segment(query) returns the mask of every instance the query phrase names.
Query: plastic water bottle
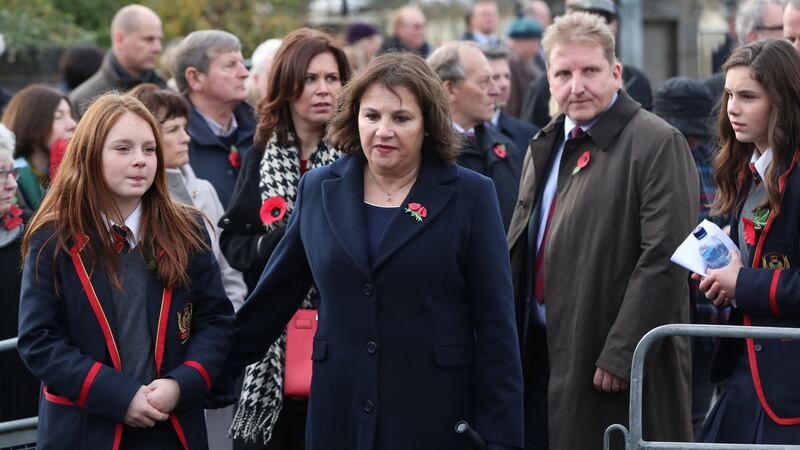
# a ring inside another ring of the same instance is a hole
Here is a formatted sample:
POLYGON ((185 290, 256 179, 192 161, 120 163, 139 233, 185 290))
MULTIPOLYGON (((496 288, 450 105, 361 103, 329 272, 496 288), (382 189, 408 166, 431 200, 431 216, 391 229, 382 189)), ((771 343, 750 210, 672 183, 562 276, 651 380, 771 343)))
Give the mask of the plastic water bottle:
POLYGON ((730 262, 730 255, 728 250, 724 243, 719 239, 708 234, 702 226, 698 226, 693 232, 694 237, 699 241, 699 252, 702 257, 710 269, 718 269, 727 266, 730 262))

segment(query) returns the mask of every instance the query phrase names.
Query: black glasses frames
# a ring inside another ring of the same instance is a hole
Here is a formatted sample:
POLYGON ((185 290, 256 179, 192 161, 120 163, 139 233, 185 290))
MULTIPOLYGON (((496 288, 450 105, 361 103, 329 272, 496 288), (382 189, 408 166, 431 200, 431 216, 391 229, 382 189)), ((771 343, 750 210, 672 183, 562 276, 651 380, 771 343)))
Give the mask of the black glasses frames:
POLYGON ((12 167, 7 169, 0 169, 0 186, 4 186, 8 181, 11 176, 16 180, 18 177, 18 173, 16 169, 12 167))

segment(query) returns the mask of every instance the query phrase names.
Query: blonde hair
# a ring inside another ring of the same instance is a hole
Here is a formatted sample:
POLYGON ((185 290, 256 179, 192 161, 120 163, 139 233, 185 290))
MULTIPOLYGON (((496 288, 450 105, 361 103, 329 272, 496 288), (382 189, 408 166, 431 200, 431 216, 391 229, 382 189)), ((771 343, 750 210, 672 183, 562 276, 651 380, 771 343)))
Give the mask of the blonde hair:
POLYGON ((392 12, 389 19, 387 28, 390 34, 396 34, 397 30, 403 22, 405 14, 412 11, 418 11, 419 13, 424 15, 424 13, 420 7, 412 4, 404 6, 392 12))
POLYGON ((546 61, 550 64, 550 56, 554 48, 558 45, 581 43, 593 43, 599 45, 602 49, 605 57, 611 67, 616 63, 615 48, 615 40, 614 36, 605 20, 600 15, 584 12, 573 12, 556 18, 552 25, 548 27, 543 36, 542 45, 544 49, 546 61))

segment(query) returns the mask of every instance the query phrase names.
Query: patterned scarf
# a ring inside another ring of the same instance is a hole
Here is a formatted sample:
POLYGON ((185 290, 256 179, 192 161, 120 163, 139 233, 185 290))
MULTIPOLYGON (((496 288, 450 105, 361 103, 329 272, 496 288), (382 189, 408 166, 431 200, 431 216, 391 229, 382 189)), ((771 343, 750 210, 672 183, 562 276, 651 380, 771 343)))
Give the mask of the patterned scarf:
MULTIPOLYGON (((255 443, 259 437, 265 445, 271 438, 273 429, 282 407, 283 397, 284 362, 286 339, 286 332, 271 346, 262 360, 247 367, 237 410, 229 432, 231 438, 236 438, 255 443)), ((295 135, 289 134, 289 146, 284 148, 278 145, 276 136, 273 134, 266 146, 259 170, 260 174, 259 192, 261 200, 276 196, 283 197, 286 202, 286 213, 281 221, 266 225, 267 233, 274 231, 276 227, 285 227, 293 209, 300 177, 299 151, 296 147, 295 135)), ((340 153, 321 141, 307 163, 308 170, 330 164, 340 157, 340 153)), ((302 308, 314 308, 314 301, 319 295, 313 286, 303 300, 302 308)))

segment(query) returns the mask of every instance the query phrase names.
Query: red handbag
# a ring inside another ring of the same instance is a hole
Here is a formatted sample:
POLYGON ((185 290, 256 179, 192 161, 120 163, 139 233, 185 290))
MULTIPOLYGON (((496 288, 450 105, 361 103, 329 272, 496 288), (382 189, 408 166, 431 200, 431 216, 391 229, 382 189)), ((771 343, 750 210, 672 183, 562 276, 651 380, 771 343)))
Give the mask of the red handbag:
POLYGON ((312 359, 313 339, 317 329, 317 309, 299 309, 292 318, 287 327, 284 379, 283 393, 287 397, 308 398, 310 393, 312 370, 312 359))

